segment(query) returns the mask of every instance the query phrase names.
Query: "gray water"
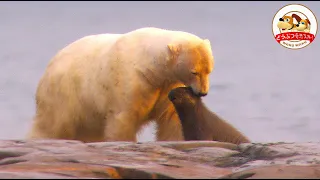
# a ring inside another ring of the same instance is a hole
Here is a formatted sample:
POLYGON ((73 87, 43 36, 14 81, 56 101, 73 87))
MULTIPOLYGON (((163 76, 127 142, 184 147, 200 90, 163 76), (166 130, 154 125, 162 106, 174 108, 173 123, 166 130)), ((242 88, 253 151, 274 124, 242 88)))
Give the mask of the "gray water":
MULTIPOLYGON (((138 28, 150 26, 168 29, 186 31, 210 40, 215 58, 215 69, 211 76, 211 92, 203 99, 210 109, 226 119, 254 141, 320 141, 320 58, 320 41, 319 37, 310 45, 304 49, 296 50, 287 49, 279 45, 273 37, 271 26, 273 16, 283 6, 292 2, 158 2, 62 2, 30 2, 0 2, 0 139, 23 139, 30 126, 35 110, 34 96, 38 81, 42 75, 48 62, 57 52, 68 44, 86 35, 105 33, 124 33, 138 28)), ((154 137, 154 130, 152 124, 139 135, 139 141, 152 141, 154 137)), ((320 2, 300 2, 312 10, 320 20, 320 2)))

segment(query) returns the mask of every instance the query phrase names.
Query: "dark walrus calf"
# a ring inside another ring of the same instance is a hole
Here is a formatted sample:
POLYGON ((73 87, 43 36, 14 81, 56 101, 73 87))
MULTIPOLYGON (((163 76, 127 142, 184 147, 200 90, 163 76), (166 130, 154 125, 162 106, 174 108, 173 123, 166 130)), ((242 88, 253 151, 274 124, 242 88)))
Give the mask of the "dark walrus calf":
POLYGON ((186 141, 199 140, 210 140, 222 142, 227 142, 236 144, 245 143, 250 143, 251 141, 244 135, 234 127, 230 124, 214 113, 209 110, 202 101, 200 97, 194 94, 190 87, 179 87, 170 91, 168 97, 175 107, 180 119, 182 125, 184 136, 186 141))

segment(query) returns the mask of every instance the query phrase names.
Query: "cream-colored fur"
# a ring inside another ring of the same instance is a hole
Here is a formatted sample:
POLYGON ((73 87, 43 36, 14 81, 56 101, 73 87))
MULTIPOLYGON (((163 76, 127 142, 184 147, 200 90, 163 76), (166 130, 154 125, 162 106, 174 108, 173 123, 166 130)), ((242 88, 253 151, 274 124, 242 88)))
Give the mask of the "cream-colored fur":
POLYGON ((39 83, 36 95, 36 113, 31 131, 27 138, 75 139, 86 142, 109 141, 136 141, 136 135, 142 126, 155 119, 157 123, 157 140, 183 140, 180 121, 173 106, 168 100, 167 95, 170 90, 179 86, 191 86, 195 93, 207 94, 209 90, 209 75, 212 71, 214 63, 209 40, 204 40, 192 34, 179 31, 172 31, 155 28, 143 28, 124 34, 104 34, 88 36, 74 42, 63 49, 52 59, 39 83))

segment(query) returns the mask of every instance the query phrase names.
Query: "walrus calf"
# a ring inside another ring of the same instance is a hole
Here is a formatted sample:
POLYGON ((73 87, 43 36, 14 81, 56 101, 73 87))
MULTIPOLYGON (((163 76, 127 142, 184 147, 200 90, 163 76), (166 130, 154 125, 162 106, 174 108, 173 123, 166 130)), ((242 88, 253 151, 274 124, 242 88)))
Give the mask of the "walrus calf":
POLYGON ((202 101, 200 96, 195 95, 190 87, 179 87, 174 89, 169 92, 168 97, 173 104, 177 112, 181 122, 183 130, 184 137, 186 141, 199 140, 210 140, 223 142, 227 142, 237 144, 246 143, 250 143, 249 139, 234 127, 230 124, 214 113, 209 110, 202 101))

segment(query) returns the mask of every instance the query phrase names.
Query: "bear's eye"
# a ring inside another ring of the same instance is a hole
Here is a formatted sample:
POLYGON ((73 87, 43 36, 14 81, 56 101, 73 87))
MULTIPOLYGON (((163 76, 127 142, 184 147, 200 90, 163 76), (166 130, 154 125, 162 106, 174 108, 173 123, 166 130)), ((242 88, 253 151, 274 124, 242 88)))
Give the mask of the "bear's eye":
POLYGON ((290 20, 291 19, 287 18, 286 21, 289 22, 290 20))
POLYGON ((301 22, 301 24, 306 24, 303 22, 301 22))
POLYGON ((194 75, 198 75, 198 73, 196 72, 190 72, 194 75))

